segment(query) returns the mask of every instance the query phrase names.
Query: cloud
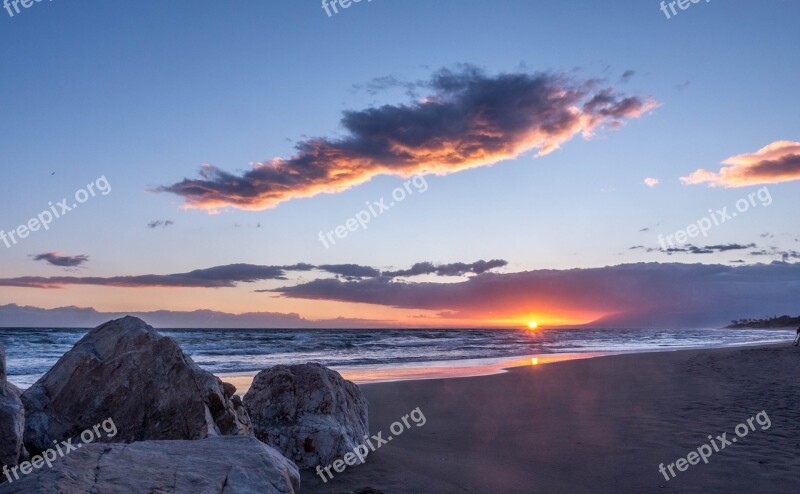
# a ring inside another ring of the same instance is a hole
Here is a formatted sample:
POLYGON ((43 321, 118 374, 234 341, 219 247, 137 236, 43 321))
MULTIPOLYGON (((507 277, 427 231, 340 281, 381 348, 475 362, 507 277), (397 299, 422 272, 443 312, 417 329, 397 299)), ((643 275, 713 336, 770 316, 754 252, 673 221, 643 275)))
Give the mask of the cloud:
POLYGON ((268 266, 245 264, 233 264, 204 269, 200 269, 185 273, 161 275, 153 274, 132 276, 90 277, 61 276, 55 277, 34 277, 30 276, 13 278, 0 278, 0 286, 6 286, 32 288, 62 288, 68 285, 94 285, 120 287, 193 287, 212 288, 233 287, 240 283, 248 283, 265 280, 286 280, 286 271, 303 270, 304 265, 297 265, 302 269, 296 269, 292 266, 268 266))
POLYGON ((630 247, 629 250, 644 250, 649 253, 652 252, 659 252, 671 255, 680 253, 689 254, 711 254, 739 250, 744 250, 758 247, 755 243, 745 244, 731 243, 729 244, 722 244, 702 246, 696 246, 692 244, 687 244, 682 247, 672 247, 664 249, 660 248, 649 248, 639 245, 630 247))
MULTIPOLYGON (((404 88, 407 96, 411 98, 418 98, 418 90, 422 89, 426 87, 426 83, 420 81, 412 82, 403 80, 392 75, 374 78, 363 87, 370 95, 374 96, 389 89, 398 88, 404 88)), ((362 86, 356 85, 355 89, 361 89, 362 86)))
POLYGON ((496 260, 486 261, 482 260, 471 264, 457 263, 435 265, 429 262, 416 263, 409 269, 381 273, 386 277, 390 278, 403 277, 409 277, 421 275, 434 274, 441 276, 462 276, 468 274, 481 274, 496 268, 505 266, 509 263, 503 260, 496 260))
MULTIPOLYGON (((263 210, 293 199, 310 197, 323 193, 337 193, 366 182, 379 175, 411 176, 417 174, 444 175, 512 159, 534 149, 538 157, 548 154, 578 135, 588 138, 601 127, 618 128, 628 119, 637 118, 658 105, 652 99, 620 95, 611 87, 597 88, 597 81, 577 80, 564 74, 522 72, 490 75, 473 66, 463 66, 457 70, 439 70, 425 85, 429 96, 405 104, 387 105, 356 111, 345 111, 341 123, 347 135, 341 139, 311 138, 298 142, 294 156, 258 163, 239 176, 206 163, 201 167, 199 177, 160 187, 156 191, 174 193, 184 198, 184 207, 213 211, 226 207, 248 210, 263 210)), ((384 85, 397 82, 390 78, 384 85)))
POLYGON ((61 255, 61 252, 49 252, 34 256, 33 261, 41 261, 43 260, 52 265, 62 267, 77 267, 89 261, 89 256, 85 255, 69 256, 65 256, 61 255))
POLYGON ((636 73, 635 71, 631 70, 627 70, 621 75, 620 79, 620 83, 627 83, 636 73))
POLYGON ((735 250, 744 250, 757 247, 755 243, 745 244, 729 243, 731 244, 721 244, 706 246, 703 248, 710 250, 718 252, 725 252, 735 250))
MULTIPOLYGON (((485 320, 511 319, 530 314, 547 314, 594 322, 596 326, 619 327, 697 327, 723 324, 732 319, 792 311, 800 297, 800 264, 775 261, 770 264, 732 265, 640 263, 592 268, 559 270, 547 269, 514 273, 476 272, 494 263, 486 260, 484 264, 472 263, 468 278, 448 283, 401 279, 383 275, 348 279, 345 274, 374 274, 355 270, 356 265, 334 265, 317 267, 302 263, 291 266, 265 266, 237 264, 170 275, 123 276, 106 278, 57 277, 0 279, 0 286, 23 286, 37 288, 54 288, 72 284, 91 284, 111 286, 190 286, 216 288, 267 279, 285 280, 289 271, 318 271, 323 277, 270 290, 286 298, 370 304, 395 308, 434 311, 439 318, 485 320), (333 278, 329 276, 334 270, 344 274, 333 278)), ((245 321, 254 326, 265 325, 265 319, 288 328, 294 317, 290 314, 248 318, 210 318, 208 324, 219 326, 223 320, 232 327, 245 321)), ((190 326, 208 312, 172 314, 167 311, 160 320, 166 326, 177 326, 179 320, 190 326)), ((468 272, 454 263, 437 266, 442 274, 468 272)), ((704 247, 719 251, 731 251, 749 247, 738 244, 724 244, 704 247)), ((430 274, 428 263, 419 263, 407 271, 430 274)), ((778 255, 800 260, 800 251, 777 251, 778 255)), ((321 325, 303 321, 294 321, 304 327, 321 325)))
POLYGON ((318 267, 318 269, 350 279, 369 277, 375 277, 380 276, 380 271, 374 268, 366 266, 362 266, 354 264, 340 264, 338 265, 322 265, 318 267))
POLYGON ((800 142, 784 141, 776 141, 764 147, 755 153, 736 156, 729 158, 722 162, 725 167, 721 168, 719 172, 713 172, 700 168, 688 176, 680 178, 681 182, 688 185, 705 184, 714 187, 722 187, 731 188, 765 184, 776 184, 800 179, 800 142))
POLYGON ((700 247, 690 244, 688 244, 684 247, 678 248, 669 248, 662 251, 670 255, 676 253, 701 254, 710 254, 730 251, 739 250, 744 250, 757 247, 754 243, 744 245, 733 243, 731 244, 723 244, 700 247))
POLYGON ((174 225, 174 222, 170 220, 153 220, 146 225, 150 229, 154 229, 160 227, 166 228, 167 227, 174 225))
MULTIPOLYGON (((316 271, 337 275, 347 280, 384 277, 388 279, 398 276, 413 276, 413 274, 396 274, 409 272, 409 270, 383 273, 376 268, 353 264, 321 265, 317 266, 306 263, 282 266, 245 264, 239 263, 194 270, 188 273, 133 275, 102 277, 79 277, 73 276, 0 278, 0 286, 28 288, 54 289, 72 285, 89 285, 119 287, 171 287, 194 288, 230 288, 242 283, 250 283, 269 280, 287 280, 289 272, 303 272, 316 271)), ((506 261, 499 260, 485 261, 481 260, 470 264, 464 263, 456 263, 437 266, 431 265, 431 272, 443 276, 462 276, 469 273, 479 274, 507 264, 506 261)), ((415 266, 426 265, 431 263, 421 263, 415 266)))
POLYGON ((644 184, 649 187, 652 188, 659 184, 660 183, 660 179, 654 178, 647 178, 644 180, 644 184))
POLYGON ((781 260, 784 262, 787 262, 791 260, 796 260, 800 259, 800 252, 791 249, 787 250, 781 250, 771 245, 768 249, 763 249, 756 251, 750 253, 751 256, 772 256, 781 260))
POLYGON ((380 278, 352 281, 333 279, 319 280, 275 290, 287 298, 363 303, 406 309, 450 311, 454 317, 479 318, 506 316, 534 313, 559 313, 584 314, 596 320, 595 325, 615 327, 681 327, 725 324, 729 319, 795 310, 800 293, 800 264, 775 263, 728 267, 724 265, 640 263, 587 269, 539 270, 508 274, 486 273, 457 283, 401 282, 380 278))

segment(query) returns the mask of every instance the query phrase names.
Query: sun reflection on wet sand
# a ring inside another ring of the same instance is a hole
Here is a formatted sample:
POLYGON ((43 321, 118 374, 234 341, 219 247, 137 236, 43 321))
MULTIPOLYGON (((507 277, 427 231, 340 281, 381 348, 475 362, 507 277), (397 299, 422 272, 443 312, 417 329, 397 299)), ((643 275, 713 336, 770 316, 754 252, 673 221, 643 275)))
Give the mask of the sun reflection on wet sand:
MULTIPOLYGON (((422 367, 417 363, 405 364, 390 368, 380 368, 369 366, 347 369, 336 369, 344 378, 359 384, 363 384, 410 380, 453 378, 483 376, 501 373, 510 368, 532 366, 564 361, 591 358, 615 354, 619 352, 588 352, 585 353, 547 354, 509 359, 479 359, 452 361, 428 362, 422 367)), ((245 374, 221 374, 217 375, 224 381, 233 384, 237 389, 237 394, 243 394, 248 391, 256 372, 245 374)))

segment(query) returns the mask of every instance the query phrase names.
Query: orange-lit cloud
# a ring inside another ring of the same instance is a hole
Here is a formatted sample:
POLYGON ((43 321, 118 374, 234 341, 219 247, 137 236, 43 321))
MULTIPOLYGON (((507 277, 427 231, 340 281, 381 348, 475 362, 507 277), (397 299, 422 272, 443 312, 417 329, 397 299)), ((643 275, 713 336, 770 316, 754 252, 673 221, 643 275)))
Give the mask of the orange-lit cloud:
POLYGON ((660 180, 656 178, 647 178, 644 180, 644 184, 649 187, 652 188, 656 186, 660 183, 660 180))
POLYGON ((440 70, 425 86, 432 94, 407 104, 389 105, 344 113, 342 125, 349 135, 339 140, 320 138, 310 139, 297 144, 297 154, 289 158, 277 158, 253 165, 252 169, 238 176, 207 164, 201 167, 200 176, 155 189, 184 197, 185 207, 215 211, 226 206, 247 210, 263 210, 292 199, 310 197, 322 193, 337 193, 366 182, 378 175, 411 176, 417 174, 445 175, 466 169, 490 165, 536 149, 538 156, 546 155, 578 135, 588 138, 602 125, 617 129, 626 119, 637 118, 658 105, 652 99, 620 96, 610 87, 598 89, 595 81, 579 81, 564 75, 540 73, 514 73, 491 76, 474 67, 468 66, 458 71, 440 70))
POLYGON ((800 142, 784 141, 776 141, 764 147, 755 153, 736 156, 729 158, 721 163, 725 166, 718 172, 714 172, 703 169, 699 169, 688 176, 679 178, 683 184, 692 185, 705 183, 713 187, 722 187, 731 188, 765 184, 774 184, 796 180, 800 180, 800 142))

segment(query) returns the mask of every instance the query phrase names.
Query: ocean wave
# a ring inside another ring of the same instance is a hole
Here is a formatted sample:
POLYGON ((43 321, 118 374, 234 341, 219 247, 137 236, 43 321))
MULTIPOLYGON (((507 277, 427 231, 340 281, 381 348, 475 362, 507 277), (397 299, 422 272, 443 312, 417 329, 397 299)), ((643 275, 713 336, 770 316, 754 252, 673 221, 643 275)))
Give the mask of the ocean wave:
MULTIPOLYGON (((682 347, 725 346, 783 341, 791 337, 790 332, 762 330, 565 329, 540 331, 533 333, 525 331, 476 329, 414 330, 383 329, 379 330, 215 330, 183 329, 161 331, 165 335, 175 338, 184 350, 202 367, 214 373, 254 372, 277 364, 315 362, 338 368, 354 368, 368 366, 375 368, 439 361, 448 361, 485 358, 500 358, 542 354, 602 351, 637 351, 682 347)), ((26 388, 47 370, 86 333, 85 329, 19 329, 0 329, 0 339, 6 348, 8 372, 11 382, 26 388)))

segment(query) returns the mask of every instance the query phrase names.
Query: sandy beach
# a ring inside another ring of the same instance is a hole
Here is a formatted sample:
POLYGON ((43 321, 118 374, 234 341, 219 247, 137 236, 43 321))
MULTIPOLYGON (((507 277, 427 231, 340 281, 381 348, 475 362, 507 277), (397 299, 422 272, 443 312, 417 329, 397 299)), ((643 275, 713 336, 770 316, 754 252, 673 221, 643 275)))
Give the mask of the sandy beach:
POLYGON ((369 456, 366 465, 349 467, 324 484, 312 471, 303 473, 302 493, 345 493, 370 488, 386 493, 556 493, 731 492, 765 493, 798 492, 800 482, 796 475, 800 461, 800 351, 787 345, 630 354, 515 368, 506 373, 488 376, 369 384, 361 386, 370 403, 370 430, 390 435, 390 425, 419 406, 427 421, 420 428, 414 425, 369 456), (725 432, 727 439, 736 438, 735 427, 762 412, 763 425, 756 420, 745 436, 707 457, 708 461, 673 469, 676 477, 659 473, 659 464, 670 465, 713 439, 725 432))

